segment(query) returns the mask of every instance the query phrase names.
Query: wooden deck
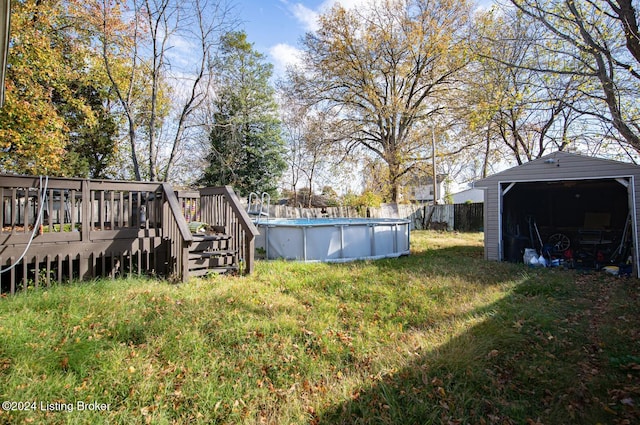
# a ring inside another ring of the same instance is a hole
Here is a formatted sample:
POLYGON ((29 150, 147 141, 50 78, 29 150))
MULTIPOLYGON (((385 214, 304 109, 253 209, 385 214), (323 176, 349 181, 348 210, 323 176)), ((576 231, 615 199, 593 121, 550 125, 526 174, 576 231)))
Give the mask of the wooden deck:
POLYGON ((1 293, 13 293, 30 287, 49 286, 53 282, 122 276, 129 274, 155 275, 183 282, 192 276, 231 271, 250 273, 254 265, 253 241, 257 232, 231 187, 207 188, 191 192, 175 192, 168 183, 154 183, 0 175, 0 224, 0 245, 1 293), (216 235, 192 235, 188 223, 194 220, 216 226, 216 235))

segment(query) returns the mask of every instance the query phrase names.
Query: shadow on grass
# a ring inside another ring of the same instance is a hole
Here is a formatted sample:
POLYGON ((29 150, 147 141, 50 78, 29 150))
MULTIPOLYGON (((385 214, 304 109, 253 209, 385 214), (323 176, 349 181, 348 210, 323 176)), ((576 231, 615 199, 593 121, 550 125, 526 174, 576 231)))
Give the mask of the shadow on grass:
POLYGON ((343 402, 325 409, 315 417, 315 424, 491 424, 640 423, 640 376, 638 337, 640 322, 637 282, 607 278, 602 275, 580 275, 571 271, 527 269, 521 265, 488 263, 478 256, 478 248, 455 247, 428 251, 402 259, 375 262, 380 272, 409 270, 429 276, 449 273, 471 281, 479 279, 488 285, 501 283, 513 278, 520 268, 521 281, 507 296, 492 304, 466 313, 467 318, 481 318, 477 324, 435 349, 426 349, 421 346, 422 334, 431 329, 418 326, 402 334, 397 349, 404 349, 405 366, 398 370, 393 369, 381 376, 370 376, 366 385, 355 388, 343 402), (450 267, 450 258, 458 258, 460 268, 450 267), (476 276, 485 268, 487 274, 476 276))
MULTIPOLYGON (((0 393, 28 399, 48 393, 65 400, 77 400, 87 378, 95 380, 83 396, 120 406, 106 418, 96 415, 106 423, 149 423, 141 406, 159 405, 151 423, 459 424, 494 424, 640 423, 640 295, 638 280, 621 280, 554 270, 528 269, 521 265, 483 261, 481 246, 449 246, 414 251, 413 255, 396 259, 328 265, 285 265, 261 266, 256 278, 203 281, 190 288, 128 286, 122 299, 97 290, 85 293, 86 303, 69 303, 67 291, 52 290, 20 323, 24 340, 16 341, 17 332, 0 334, 13 344, 0 344, 0 375, 13 383, 0 385, 0 393), (39 369, 30 377, 31 387, 23 389, 25 378, 12 363, 26 354, 33 354, 27 364, 39 369), (30 330, 45 314, 57 316, 45 329, 51 337, 39 337, 30 330), (106 298, 109 311, 105 312, 100 298, 106 298)), ((27 412, 15 412, 0 418, 0 423, 27 418, 27 412)), ((64 413, 51 420, 72 422, 77 418, 64 413)), ((91 418, 80 412, 76 423, 91 423, 91 418)))
MULTIPOLYGON (((393 274, 401 277, 419 276, 425 280, 447 277, 457 277, 464 281, 480 283, 486 285, 496 285, 513 281, 514 277, 526 273, 530 270, 521 264, 502 262, 491 262, 484 259, 482 247, 474 246, 452 246, 448 247, 439 247, 420 250, 412 250, 410 255, 387 259, 359 261, 343 263, 326 263, 333 267, 358 267, 362 265, 371 265, 378 271, 370 278, 375 279, 377 275, 393 274)), ((401 284, 401 280, 393 283, 401 284)))

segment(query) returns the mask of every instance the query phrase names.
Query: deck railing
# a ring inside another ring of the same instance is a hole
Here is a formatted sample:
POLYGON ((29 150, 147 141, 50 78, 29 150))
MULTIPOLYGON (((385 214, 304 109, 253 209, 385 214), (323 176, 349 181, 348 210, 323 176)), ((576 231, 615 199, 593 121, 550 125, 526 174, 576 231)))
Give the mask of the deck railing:
POLYGON ((188 277, 189 271, 189 246, 193 239, 184 217, 178 201, 174 195, 173 190, 169 184, 163 183, 163 191, 165 195, 171 194, 173 196, 167 196, 165 206, 164 219, 162 227, 169 242, 170 246, 169 259, 173 262, 168 265, 178 279, 184 280, 188 277))
POLYGON ((188 222, 197 221, 206 223, 212 226, 219 226, 224 228, 224 232, 232 237, 231 241, 231 249, 239 252, 243 267, 243 273, 247 274, 253 272, 255 263, 254 261, 255 237, 259 232, 242 206, 238 197, 230 186, 204 188, 197 191, 177 191, 178 201, 188 222))
POLYGON ((31 286, 50 285, 51 282, 128 274, 157 274, 182 279, 188 278, 188 248, 192 239, 171 186, 165 183, 148 183, 117 181, 31 177, 0 175, 0 266, 1 292, 15 293, 19 289, 31 286))

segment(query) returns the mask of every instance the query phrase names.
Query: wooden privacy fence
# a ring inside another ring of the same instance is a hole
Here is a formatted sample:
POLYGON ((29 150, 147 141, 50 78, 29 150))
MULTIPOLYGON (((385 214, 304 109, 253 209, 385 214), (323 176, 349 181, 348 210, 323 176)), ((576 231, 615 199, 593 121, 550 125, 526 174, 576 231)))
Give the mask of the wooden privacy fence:
POLYGON ((306 218, 339 217, 401 218, 411 220, 414 229, 427 229, 469 231, 478 231, 483 229, 483 203, 474 203, 472 204, 450 204, 433 206, 429 205, 403 204, 385 204, 380 207, 369 207, 365 208, 347 207, 302 208, 279 205, 272 205, 269 209, 269 216, 273 218, 306 218))
POLYGON ((482 231, 484 228, 484 203, 469 203, 467 204, 454 204, 454 229, 461 231, 482 231))

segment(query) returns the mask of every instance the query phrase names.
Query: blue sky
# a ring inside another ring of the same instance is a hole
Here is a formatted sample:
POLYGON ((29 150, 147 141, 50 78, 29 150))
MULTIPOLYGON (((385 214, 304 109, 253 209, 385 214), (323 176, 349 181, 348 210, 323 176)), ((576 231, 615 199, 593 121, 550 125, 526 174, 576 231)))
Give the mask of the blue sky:
POLYGON ((242 25, 248 36, 249 41, 253 43, 256 50, 268 55, 269 59, 274 65, 276 73, 282 73, 285 67, 293 58, 300 39, 307 31, 312 30, 317 14, 335 2, 331 0, 235 0, 242 25))
MULTIPOLYGON (((234 0, 242 25, 248 36, 248 40, 254 44, 255 49, 267 55, 269 60, 274 66, 275 75, 282 74, 287 64, 294 60, 300 39, 307 31, 314 30, 317 16, 322 13, 328 11, 334 3, 339 2, 346 7, 352 7, 356 4, 372 0, 234 0)), ((493 0, 481 0, 476 3, 487 5, 493 0)))
POLYGON ((236 0, 236 2, 240 17, 248 34, 259 50, 265 49, 282 42, 294 44, 297 40, 309 28, 309 23, 305 21, 303 15, 311 16, 319 10, 324 0, 287 1, 283 0, 236 0))

